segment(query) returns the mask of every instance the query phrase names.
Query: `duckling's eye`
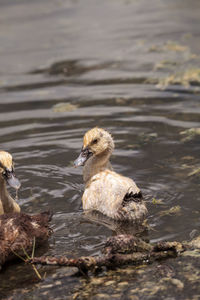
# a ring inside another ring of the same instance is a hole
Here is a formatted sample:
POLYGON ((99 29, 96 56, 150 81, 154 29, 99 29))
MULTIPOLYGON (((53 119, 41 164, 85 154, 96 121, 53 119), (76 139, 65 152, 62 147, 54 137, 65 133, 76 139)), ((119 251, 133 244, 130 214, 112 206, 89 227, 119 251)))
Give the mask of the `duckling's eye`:
POLYGON ((92 144, 97 144, 98 140, 99 139, 94 139, 92 142, 92 144))

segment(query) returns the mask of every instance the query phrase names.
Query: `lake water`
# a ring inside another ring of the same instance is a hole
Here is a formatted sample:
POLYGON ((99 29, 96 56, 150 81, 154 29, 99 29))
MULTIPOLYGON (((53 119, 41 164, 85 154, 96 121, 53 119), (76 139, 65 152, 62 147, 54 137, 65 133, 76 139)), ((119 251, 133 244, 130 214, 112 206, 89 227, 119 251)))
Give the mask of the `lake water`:
MULTIPOLYGON (((22 184, 19 194, 19 203, 24 212, 35 213, 50 209, 55 213, 52 222, 54 233, 49 242, 49 248, 42 252, 49 255, 63 255, 74 256, 99 254, 106 238, 117 233, 118 229, 102 222, 85 218, 81 207, 81 196, 84 188, 82 180, 82 168, 74 168, 72 163, 78 155, 82 145, 82 137, 87 130, 95 126, 103 127, 112 133, 116 146, 112 159, 113 166, 116 171, 134 179, 143 192, 149 212, 148 223, 150 227, 147 237, 150 242, 188 240, 199 234, 200 216, 199 210, 200 206, 200 136, 197 130, 200 126, 200 2, 196 0, 187 1, 141 0, 84 0, 56 0, 31 1, 17 0, 0 0, 0 148, 10 152, 14 156, 16 173, 22 184)), ((46 278, 39 283, 30 266, 26 266, 22 263, 7 266, 0 274, 0 298, 5 299, 179 299, 199 299, 199 257, 173 259, 138 268, 130 267, 102 273, 88 278, 76 277, 74 269, 52 267, 39 269, 43 276, 46 271, 46 278), (191 263, 194 277, 190 275, 191 263)))

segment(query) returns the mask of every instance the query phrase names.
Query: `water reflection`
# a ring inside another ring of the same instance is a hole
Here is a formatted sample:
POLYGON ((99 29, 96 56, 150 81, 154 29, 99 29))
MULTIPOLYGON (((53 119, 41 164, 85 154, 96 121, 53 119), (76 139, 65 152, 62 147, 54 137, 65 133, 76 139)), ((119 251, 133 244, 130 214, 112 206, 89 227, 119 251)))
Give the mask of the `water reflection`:
POLYGON ((95 224, 99 224, 104 226, 111 230, 112 234, 113 235, 126 234, 130 234, 141 237, 146 238, 148 237, 148 226, 144 224, 132 224, 128 222, 118 222, 111 219, 96 211, 94 212, 84 212, 83 217, 84 222, 86 223, 95 224))

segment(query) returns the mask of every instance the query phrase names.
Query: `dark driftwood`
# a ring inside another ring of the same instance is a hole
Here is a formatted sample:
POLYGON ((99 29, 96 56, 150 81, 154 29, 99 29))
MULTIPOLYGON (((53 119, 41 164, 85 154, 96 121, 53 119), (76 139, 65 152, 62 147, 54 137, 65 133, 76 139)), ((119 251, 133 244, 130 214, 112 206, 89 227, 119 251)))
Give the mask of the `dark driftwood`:
POLYGON ((60 257, 51 257, 47 256, 37 257, 26 261, 33 264, 54 265, 76 267, 82 272, 86 272, 89 270, 94 270, 97 268, 103 267, 112 268, 118 266, 122 266, 128 264, 141 264, 147 262, 151 262, 155 260, 172 257, 176 257, 179 253, 185 251, 186 247, 184 244, 176 242, 167 242, 157 243, 153 245, 149 244, 138 238, 136 238, 130 235, 118 235, 110 238, 106 241, 105 246, 102 251, 104 255, 100 256, 90 256, 75 258, 68 258, 64 256, 60 257))
POLYGON ((52 232, 49 225, 50 219, 51 221, 52 214, 48 212, 43 213, 31 216, 23 213, 18 213, 4 214, 0 216, 0 268, 6 262, 12 259, 17 258, 17 255, 24 256, 23 248, 27 252, 31 252, 35 240, 35 247, 37 247, 46 241, 52 232))

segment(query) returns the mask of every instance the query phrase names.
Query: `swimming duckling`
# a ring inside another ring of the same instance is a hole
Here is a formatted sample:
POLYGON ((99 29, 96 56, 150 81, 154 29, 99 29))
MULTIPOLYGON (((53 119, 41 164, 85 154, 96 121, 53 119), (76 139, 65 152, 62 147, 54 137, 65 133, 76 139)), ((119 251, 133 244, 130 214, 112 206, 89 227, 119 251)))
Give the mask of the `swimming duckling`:
POLYGON ((83 177, 85 185, 85 190, 82 197, 83 209, 91 211, 99 211, 105 215, 113 219, 123 221, 129 221, 137 223, 142 223, 147 213, 147 209, 143 200, 142 195, 140 190, 132 179, 123 176, 113 171, 109 159, 114 149, 114 142, 110 134, 106 130, 95 127, 87 132, 84 136, 83 141, 83 146, 80 154, 74 163, 77 166, 84 166, 83 171, 83 177))
POLYGON ((21 185, 19 181, 15 176, 13 164, 12 157, 9 153, 4 151, 0 151, 0 215, 5 213, 9 213, 20 212, 20 207, 10 195, 6 187, 6 183, 10 184, 9 185, 17 190, 19 189, 21 185))

